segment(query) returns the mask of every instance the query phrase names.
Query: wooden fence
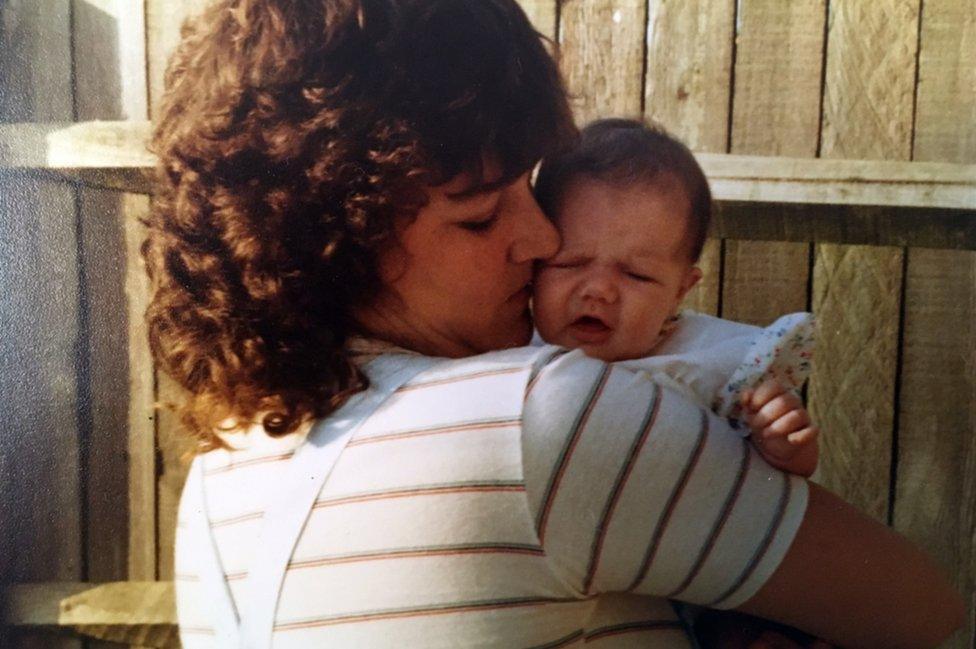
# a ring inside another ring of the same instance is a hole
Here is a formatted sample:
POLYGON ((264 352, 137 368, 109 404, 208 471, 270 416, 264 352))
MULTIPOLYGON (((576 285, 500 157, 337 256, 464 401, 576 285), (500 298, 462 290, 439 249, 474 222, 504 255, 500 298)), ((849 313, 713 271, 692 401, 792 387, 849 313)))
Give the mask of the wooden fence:
MULTIPOLYGON (((687 300, 694 309, 748 322, 767 323, 784 312, 812 309, 819 319, 819 352, 807 396, 826 437, 818 480, 927 548, 937 557, 972 603, 976 586, 976 111, 976 1, 958 0, 521 0, 538 29, 557 41, 580 121, 605 115, 645 115, 664 124, 699 152, 720 200, 718 217, 702 261, 705 279, 687 300)), ((175 387, 152 368, 141 317, 147 298, 136 217, 150 208, 144 178, 151 161, 140 146, 160 93, 165 58, 177 41, 180 21, 199 5, 191 0, 10 0, 0 4, 0 210, 3 219, 0 279, 0 389, 4 406, 0 442, 0 578, 7 583, 3 647, 100 647, 102 642, 50 634, 68 629, 145 646, 175 645, 170 585, 173 576, 172 543, 186 447, 172 415, 153 406, 174 396, 175 387)), ((974 606, 968 624, 946 647, 975 649, 974 606)))

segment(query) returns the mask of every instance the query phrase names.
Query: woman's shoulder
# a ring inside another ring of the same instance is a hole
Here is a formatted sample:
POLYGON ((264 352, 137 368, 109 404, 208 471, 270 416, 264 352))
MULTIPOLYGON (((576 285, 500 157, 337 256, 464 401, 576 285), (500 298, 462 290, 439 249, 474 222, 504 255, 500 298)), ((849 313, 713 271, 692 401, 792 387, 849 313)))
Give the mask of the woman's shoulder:
POLYGON ((409 382, 408 386, 438 380, 449 380, 453 378, 499 375, 514 375, 521 372, 532 373, 537 366, 544 365, 549 355, 560 348, 545 346, 528 346, 505 349, 461 358, 433 358, 421 356, 404 357, 405 362, 417 361, 427 363, 428 367, 409 382))

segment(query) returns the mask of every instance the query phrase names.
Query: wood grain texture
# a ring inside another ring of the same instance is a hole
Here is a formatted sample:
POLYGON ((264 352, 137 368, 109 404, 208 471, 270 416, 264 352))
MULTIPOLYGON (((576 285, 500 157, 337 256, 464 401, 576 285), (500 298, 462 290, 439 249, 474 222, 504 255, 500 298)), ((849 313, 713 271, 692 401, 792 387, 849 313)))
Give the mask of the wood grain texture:
MULTIPOLYGON (((976 326, 972 317, 976 310, 976 252, 910 248, 908 254, 901 388, 899 394, 898 461, 893 520, 894 527, 928 550, 942 564, 961 593, 972 595, 976 589, 976 452, 976 326)), ((968 649, 973 639, 972 614, 968 625, 943 646, 968 649)))
POLYGON ((806 310, 809 264, 809 244, 760 241, 749 241, 726 239, 725 244, 722 307, 722 317, 761 326, 769 325, 778 317, 787 313, 806 310))
POLYGON ((823 242, 891 246, 916 246, 955 249, 976 250, 976 210, 948 210, 936 208, 902 208, 841 205, 812 205, 727 201, 720 201, 716 204, 710 231, 711 236, 759 241, 823 242))
MULTIPOLYGON (((737 44, 731 138, 731 153, 757 155, 787 155, 797 157, 811 157, 816 153, 824 12, 823 0, 808 0, 786 3, 775 0, 742 0, 738 5, 737 44)), ((809 278, 809 244, 726 240, 725 245, 725 266, 723 276, 722 316, 765 326, 781 314, 806 309, 809 278)))
POLYGON ((150 580, 158 577, 157 554, 156 457, 155 384, 153 361, 148 343, 148 329, 144 316, 149 301, 150 287, 140 249, 145 236, 145 231, 139 220, 149 212, 149 197, 127 194, 122 197, 124 221, 122 225, 125 249, 124 291, 126 299, 126 348, 129 370, 127 390, 129 397, 127 417, 127 444, 130 471, 128 495, 128 503, 130 515, 128 573, 131 580, 150 580))
MULTIPOLYGON (((734 2, 688 1, 663 0, 648 3, 644 116, 661 125, 695 151, 724 153, 727 147, 734 8, 734 2)), ((714 239, 707 241, 698 264, 704 274, 702 280, 685 298, 682 307, 713 315, 718 315, 721 266, 721 241, 714 239)))
POLYGON ((822 429, 821 462, 815 479, 879 521, 887 520, 889 475, 892 456, 895 362, 897 349, 902 273, 902 249, 896 248, 819 244, 816 249, 813 283, 813 310, 818 317, 817 348, 808 394, 810 414, 822 429))
MULTIPOLYGON (((898 356, 898 332, 902 280, 903 250, 899 248, 817 245, 814 275, 814 302, 819 321, 820 343, 809 392, 811 414, 825 432, 819 479, 876 519, 887 522, 894 425, 894 403, 898 356)), ((821 155, 827 158, 842 158, 906 160, 909 155, 918 24, 918 0, 881 0, 869 3, 846 0, 834 0, 830 6, 821 155)))
POLYGON ((648 10, 646 78, 645 83, 645 116, 659 123, 695 151, 726 152, 728 136, 728 119, 735 2, 707 0, 661 0, 649 3, 648 10))
POLYGON ((910 159, 919 7, 919 0, 831 0, 823 110, 822 149, 824 157, 866 159, 910 159))
MULTIPOLYGON (((138 252, 140 230, 136 219, 147 212, 148 197, 112 191, 82 188, 79 199, 83 266, 83 302, 86 306, 89 392, 91 401, 88 435, 88 578, 97 581, 128 579, 146 580, 156 578, 156 530, 154 458, 153 377, 143 318, 149 290, 138 252)), ((143 125, 148 116, 145 65, 144 3, 140 0, 107 0, 97 3, 75 0, 73 6, 77 117, 82 120, 134 120, 143 125)))
MULTIPOLYGON (((717 153, 699 149, 695 155, 709 179, 715 200, 761 203, 886 206, 902 209, 942 207, 976 213, 976 164, 917 161, 824 159, 717 153)), ((148 121, 89 121, 74 123, 34 123, 0 124, 0 168, 67 173, 87 184, 105 185, 115 174, 121 182, 127 172, 132 177, 129 182, 140 184, 139 191, 149 192, 144 188, 157 160, 146 148, 151 126, 148 121)), ((695 134, 686 137, 677 129, 674 134, 696 148, 695 134)))
POLYGON ((572 96, 571 100, 578 123, 583 124, 595 118, 615 116, 631 117, 640 116, 643 90, 644 40, 647 15, 645 0, 565 0, 561 5, 559 31, 562 69, 572 96))
POLYGON ((127 581, 101 584, 66 582, 14 585, 4 590, 5 606, 0 617, 0 622, 20 628, 38 628, 54 631, 70 631, 90 637, 111 641, 107 646, 117 647, 122 642, 141 646, 178 649, 179 645, 176 623, 175 593, 172 582, 149 582, 127 581))
POLYGON ((976 64, 976 7, 975 3, 956 0, 926 0, 923 11, 920 36, 919 71, 916 106, 913 160, 976 163, 976 64))
POLYGON ((714 195, 721 200, 807 204, 837 204, 903 207, 940 207, 973 211, 976 206, 976 165, 935 162, 915 162, 892 160, 859 160, 802 158, 764 155, 759 151, 757 155, 698 153, 697 158, 709 178, 714 195))
POLYGON ((731 138, 733 152, 802 157, 813 157, 816 152, 820 110, 819 106, 825 11, 825 0, 806 0, 790 2, 775 0, 745 0, 739 4, 739 27, 736 55, 734 107, 731 138))
MULTIPOLYGON (((189 466, 181 459, 188 448, 188 440, 181 430, 178 418, 170 411, 158 405, 163 403, 179 400, 178 390, 165 374, 156 372, 156 432, 160 463, 159 472, 156 478, 158 526, 157 547, 157 564, 160 579, 172 579, 174 542, 176 535, 176 513, 189 466)), ((199 13, 203 5, 192 0, 146 0, 146 32, 149 79, 150 117, 163 92, 163 78, 169 58, 179 43, 181 26, 184 21, 199 13)))
MULTIPOLYGON (((0 581, 83 580, 83 517, 80 464, 79 413, 85 406, 78 382, 80 321, 74 191, 60 184, 2 174, 0 180, 0 252, 4 261, 0 265, 0 392, 3 396, 4 414, 0 434, 0 581)), ((0 4, 0 121, 72 121, 70 15, 68 2, 42 3, 21 1, 0 4)), ((54 637, 30 632, 8 637, 0 626, 0 645, 13 649, 44 648, 80 649, 80 640, 54 637)))
MULTIPOLYGON (((896 476, 893 526, 933 554, 950 575, 960 592, 969 596, 970 608, 966 626, 942 646, 954 649, 970 649, 976 645, 976 494, 976 324, 976 253, 913 248, 908 251, 898 428, 899 459, 896 476)), ((976 162, 976 4, 946 0, 925 0, 921 20, 918 87, 914 139, 914 160, 976 162)))

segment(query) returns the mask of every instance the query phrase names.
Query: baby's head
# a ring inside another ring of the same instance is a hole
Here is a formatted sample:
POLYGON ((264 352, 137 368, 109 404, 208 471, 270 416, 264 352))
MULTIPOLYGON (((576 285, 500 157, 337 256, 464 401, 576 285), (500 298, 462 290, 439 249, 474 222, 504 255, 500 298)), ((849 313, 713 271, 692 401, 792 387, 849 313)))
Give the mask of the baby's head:
POLYGON ((680 301, 702 276, 696 264, 703 246, 711 214, 711 196, 706 177, 688 149, 662 130, 632 120, 604 119, 592 123, 582 130, 580 143, 573 149, 542 164, 536 182, 536 198, 561 233, 562 243, 558 253, 539 268, 534 284, 534 318, 540 334, 547 342, 584 350, 585 354, 611 362, 649 355, 661 336, 663 326, 676 314, 680 301))

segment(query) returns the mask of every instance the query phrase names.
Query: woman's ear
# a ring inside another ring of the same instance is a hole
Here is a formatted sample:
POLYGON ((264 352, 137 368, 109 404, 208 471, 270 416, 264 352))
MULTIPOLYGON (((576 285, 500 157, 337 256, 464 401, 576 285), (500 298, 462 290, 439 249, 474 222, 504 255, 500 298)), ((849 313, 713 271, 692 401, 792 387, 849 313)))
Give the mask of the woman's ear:
POLYGON ((687 270, 682 280, 676 302, 680 304, 680 303, 691 289, 701 280, 703 274, 700 268, 696 266, 690 266, 687 270))

